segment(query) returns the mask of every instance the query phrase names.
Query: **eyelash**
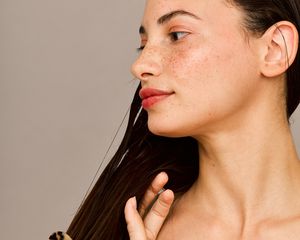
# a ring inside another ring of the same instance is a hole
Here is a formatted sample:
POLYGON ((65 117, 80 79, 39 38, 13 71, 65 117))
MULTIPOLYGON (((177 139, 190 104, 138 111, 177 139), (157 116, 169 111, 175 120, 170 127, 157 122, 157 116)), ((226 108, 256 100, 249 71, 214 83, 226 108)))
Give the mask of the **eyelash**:
MULTIPOLYGON (((170 32, 168 35, 171 39, 172 42, 175 42, 181 39, 181 38, 177 36, 180 34, 184 35, 183 38, 184 36, 189 34, 188 32, 180 31, 173 31, 175 32, 170 32)), ((138 53, 139 52, 143 50, 145 46, 139 46, 141 47, 137 48, 138 53)))
POLYGON ((181 38, 177 36, 180 34, 185 35, 183 37, 189 33, 187 32, 180 31, 176 31, 174 32, 169 33, 169 35, 172 41, 175 41, 173 42, 180 40, 181 38))
POLYGON ((136 49, 138 52, 139 52, 143 50, 145 46, 141 46, 136 49))

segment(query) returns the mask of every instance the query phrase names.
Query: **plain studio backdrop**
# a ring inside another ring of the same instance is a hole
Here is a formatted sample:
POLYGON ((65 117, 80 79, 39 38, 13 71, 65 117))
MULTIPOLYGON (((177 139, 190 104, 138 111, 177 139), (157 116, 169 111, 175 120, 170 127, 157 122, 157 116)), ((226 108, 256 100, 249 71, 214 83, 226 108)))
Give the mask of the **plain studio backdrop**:
MULTIPOLYGON (((36 240, 47 239, 51 232, 59 230, 66 230, 103 158, 123 117, 127 111, 137 84, 129 70, 131 64, 137 55, 135 49, 139 46, 138 29, 143 11, 144 0, 110 1, 97 0, 0 0, 0 108, 1 112, 0 125, 0 181, 1 187, 0 210, 0 221, 1 239, 15 239, 36 240)), ((300 148, 300 110, 298 110, 291 121, 299 152, 300 148)), ((113 146, 113 150, 117 147, 122 131, 113 146)))

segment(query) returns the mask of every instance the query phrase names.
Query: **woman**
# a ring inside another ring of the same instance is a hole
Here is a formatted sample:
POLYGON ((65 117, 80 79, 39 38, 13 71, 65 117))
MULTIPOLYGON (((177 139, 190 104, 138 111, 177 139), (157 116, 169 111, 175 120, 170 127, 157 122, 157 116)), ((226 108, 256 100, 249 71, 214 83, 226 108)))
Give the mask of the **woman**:
POLYGON ((298 51, 300 22, 300 0, 294 0, 148 0, 140 30, 141 40, 140 56, 132 67, 133 73, 141 82, 133 100, 126 134, 117 152, 102 174, 68 229, 68 234, 74 239, 129 239, 133 240, 156 239, 198 239, 273 239, 300 239, 300 165, 289 127, 288 119, 299 103, 300 93, 300 60, 298 51), (156 196, 165 183, 168 190, 161 193, 156 201, 156 196))

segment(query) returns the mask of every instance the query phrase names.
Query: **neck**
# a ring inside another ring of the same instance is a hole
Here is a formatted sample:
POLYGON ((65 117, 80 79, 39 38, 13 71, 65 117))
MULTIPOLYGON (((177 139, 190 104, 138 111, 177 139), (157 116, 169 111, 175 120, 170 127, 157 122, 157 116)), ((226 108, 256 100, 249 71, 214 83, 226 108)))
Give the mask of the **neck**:
POLYGON ((255 118, 251 118, 247 122, 241 121, 242 124, 235 124, 231 131, 220 132, 199 137, 200 161, 200 171, 199 177, 190 192, 194 199, 198 199, 196 205, 205 207, 205 209, 217 215, 228 219, 228 216, 238 222, 250 221, 254 219, 257 221, 267 217, 271 218, 274 216, 288 217, 295 213, 295 209, 300 210, 299 200, 295 198, 300 195, 300 168, 297 155, 288 124, 283 121, 274 121, 272 117, 268 121, 255 118))

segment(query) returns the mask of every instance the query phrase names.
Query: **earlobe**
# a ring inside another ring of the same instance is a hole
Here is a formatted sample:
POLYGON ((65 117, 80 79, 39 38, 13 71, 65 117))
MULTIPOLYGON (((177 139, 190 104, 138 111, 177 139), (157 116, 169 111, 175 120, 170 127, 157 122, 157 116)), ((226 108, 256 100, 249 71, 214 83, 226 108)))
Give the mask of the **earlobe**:
POLYGON ((262 39, 264 39, 263 43, 266 50, 262 59, 261 72, 264 76, 269 77, 273 77, 278 76, 284 73, 289 67, 293 62, 297 54, 298 47, 299 41, 299 37, 298 32, 295 26, 291 23, 287 21, 282 21, 275 24, 268 29, 265 33, 262 39))

